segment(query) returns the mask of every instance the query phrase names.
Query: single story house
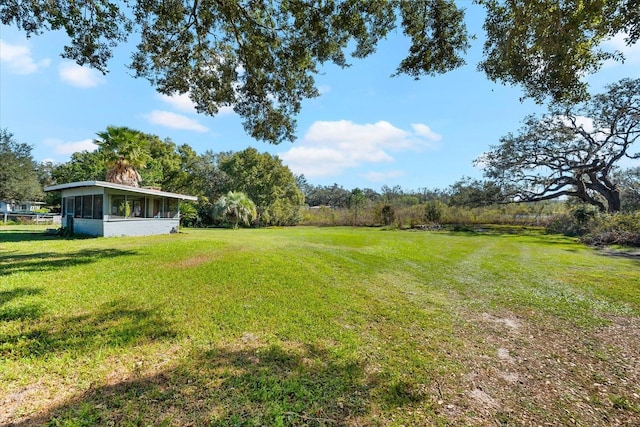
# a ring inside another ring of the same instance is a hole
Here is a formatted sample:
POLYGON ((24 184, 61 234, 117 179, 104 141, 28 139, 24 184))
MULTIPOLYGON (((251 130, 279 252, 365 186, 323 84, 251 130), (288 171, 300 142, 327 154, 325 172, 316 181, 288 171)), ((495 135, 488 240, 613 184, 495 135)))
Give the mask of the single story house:
POLYGON ((44 202, 28 201, 21 202, 13 200, 0 200, 0 212, 5 213, 32 213, 36 211, 46 204, 44 202))
POLYGON ((97 236, 135 236, 172 233, 178 231, 180 217, 179 202, 187 200, 196 201, 198 197, 161 191, 153 188, 141 188, 101 181, 81 181, 45 187, 44 191, 61 191, 62 200, 61 204, 62 228, 69 228, 75 233, 97 236))

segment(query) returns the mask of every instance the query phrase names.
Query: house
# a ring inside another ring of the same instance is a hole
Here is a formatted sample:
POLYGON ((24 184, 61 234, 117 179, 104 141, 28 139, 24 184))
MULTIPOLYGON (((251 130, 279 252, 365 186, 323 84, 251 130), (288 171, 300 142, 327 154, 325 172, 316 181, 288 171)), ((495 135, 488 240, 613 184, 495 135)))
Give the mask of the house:
POLYGON ((9 200, 0 200, 0 212, 4 213, 8 213, 13 211, 15 208, 15 204, 13 201, 9 200))
POLYGON ((173 233, 179 229, 179 202, 187 200, 196 201, 198 197, 161 191, 153 188, 141 188, 101 181, 83 181, 56 185, 44 188, 45 191, 61 191, 62 200, 61 204, 62 228, 69 228, 75 233, 97 236, 135 236, 173 233))
POLYGON ((39 209, 45 204, 44 202, 28 201, 20 202, 12 200, 0 200, 0 213, 31 213, 35 212, 39 209))

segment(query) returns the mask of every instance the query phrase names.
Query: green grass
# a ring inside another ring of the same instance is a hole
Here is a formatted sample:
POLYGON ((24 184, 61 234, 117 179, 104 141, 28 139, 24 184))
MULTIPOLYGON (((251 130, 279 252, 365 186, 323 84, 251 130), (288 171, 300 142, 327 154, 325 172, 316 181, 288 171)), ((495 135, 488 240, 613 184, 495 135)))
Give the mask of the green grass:
POLYGON ((392 231, 344 228, 282 228, 247 230, 185 230, 178 235, 131 238, 64 239, 45 235, 42 228, 20 226, 0 227, 0 403, 0 424, 49 425, 513 425, 545 423, 607 425, 608 421, 640 422, 640 349, 640 259, 605 255, 560 236, 545 235, 536 230, 493 229, 466 233, 392 231))

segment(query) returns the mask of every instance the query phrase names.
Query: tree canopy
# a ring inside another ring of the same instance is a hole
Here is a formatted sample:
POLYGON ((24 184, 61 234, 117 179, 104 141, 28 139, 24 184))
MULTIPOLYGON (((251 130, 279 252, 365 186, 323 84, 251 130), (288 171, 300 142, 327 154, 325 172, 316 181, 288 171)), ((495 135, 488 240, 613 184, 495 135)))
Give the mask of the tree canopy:
POLYGON ((145 167, 147 162, 152 159, 149 153, 150 138, 141 132, 125 127, 108 126, 106 130, 97 134, 100 139, 93 141, 99 146, 99 150, 105 157, 108 169, 106 175, 106 180, 110 182, 138 187, 142 178, 138 170, 145 167))
POLYGON ((501 143, 476 161, 485 167, 485 175, 499 184, 514 201, 538 201, 567 196, 578 198, 585 202, 596 206, 603 211, 616 212, 621 209, 620 190, 612 175, 618 162, 624 158, 640 159, 640 153, 632 153, 633 144, 640 139, 640 80, 624 79, 607 87, 607 92, 592 97, 590 101, 577 106, 551 105, 549 113, 540 118, 532 115, 526 119, 523 127, 517 135, 510 134, 500 139, 501 143))
POLYGON ((38 179, 37 166, 31 155, 32 146, 22 143, 16 141, 13 134, 6 129, 0 129, 0 200, 13 200, 17 201, 38 200, 42 198, 43 194, 38 179))
POLYGON ((265 225, 290 225, 298 222, 300 208, 304 203, 304 195, 297 185, 295 177, 288 167, 282 164, 280 159, 267 153, 260 153, 253 147, 224 157, 220 159, 219 169, 226 174, 228 181, 228 186, 236 191, 245 193, 255 204, 260 222, 265 225))
MULTIPOLYGON (((409 50, 394 74, 406 74, 416 78, 447 72, 463 65, 470 38, 465 24, 464 9, 453 0, 189 0, 116 2, 111 0, 85 1, 66 0, 43 2, 9 0, 0 4, 1 23, 17 26, 29 36, 52 30, 64 30, 71 40, 63 50, 63 56, 106 72, 114 49, 134 32, 140 37, 130 65, 137 77, 145 78, 163 94, 189 94, 199 112, 214 115, 223 107, 232 107, 243 118, 245 129, 255 138, 275 143, 295 139, 296 116, 304 99, 320 95, 315 81, 320 65, 330 62, 342 67, 349 66, 347 57, 362 58, 374 53, 378 43, 398 27, 410 41, 409 50)), ((484 60, 478 65, 491 80, 523 86, 526 95, 541 101, 551 96, 556 101, 575 101, 586 97, 586 87, 581 77, 598 69, 606 58, 622 59, 620 54, 603 52, 599 47, 602 41, 618 33, 625 33, 629 44, 637 43, 640 33, 640 14, 637 0, 606 1, 558 0, 475 0, 486 10, 484 60)))

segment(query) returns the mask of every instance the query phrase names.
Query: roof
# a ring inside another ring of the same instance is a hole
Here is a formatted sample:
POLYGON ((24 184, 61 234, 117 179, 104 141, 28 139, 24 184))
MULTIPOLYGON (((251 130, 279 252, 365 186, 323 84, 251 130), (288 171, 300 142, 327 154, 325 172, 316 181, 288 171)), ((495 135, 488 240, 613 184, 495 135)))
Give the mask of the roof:
POLYGON ((142 194, 185 200, 197 201, 197 197, 193 196, 156 190, 152 189, 135 187, 103 181, 81 181, 55 185, 44 188, 44 191, 56 191, 75 188, 88 187, 100 187, 125 191, 135 193, 142 194))

